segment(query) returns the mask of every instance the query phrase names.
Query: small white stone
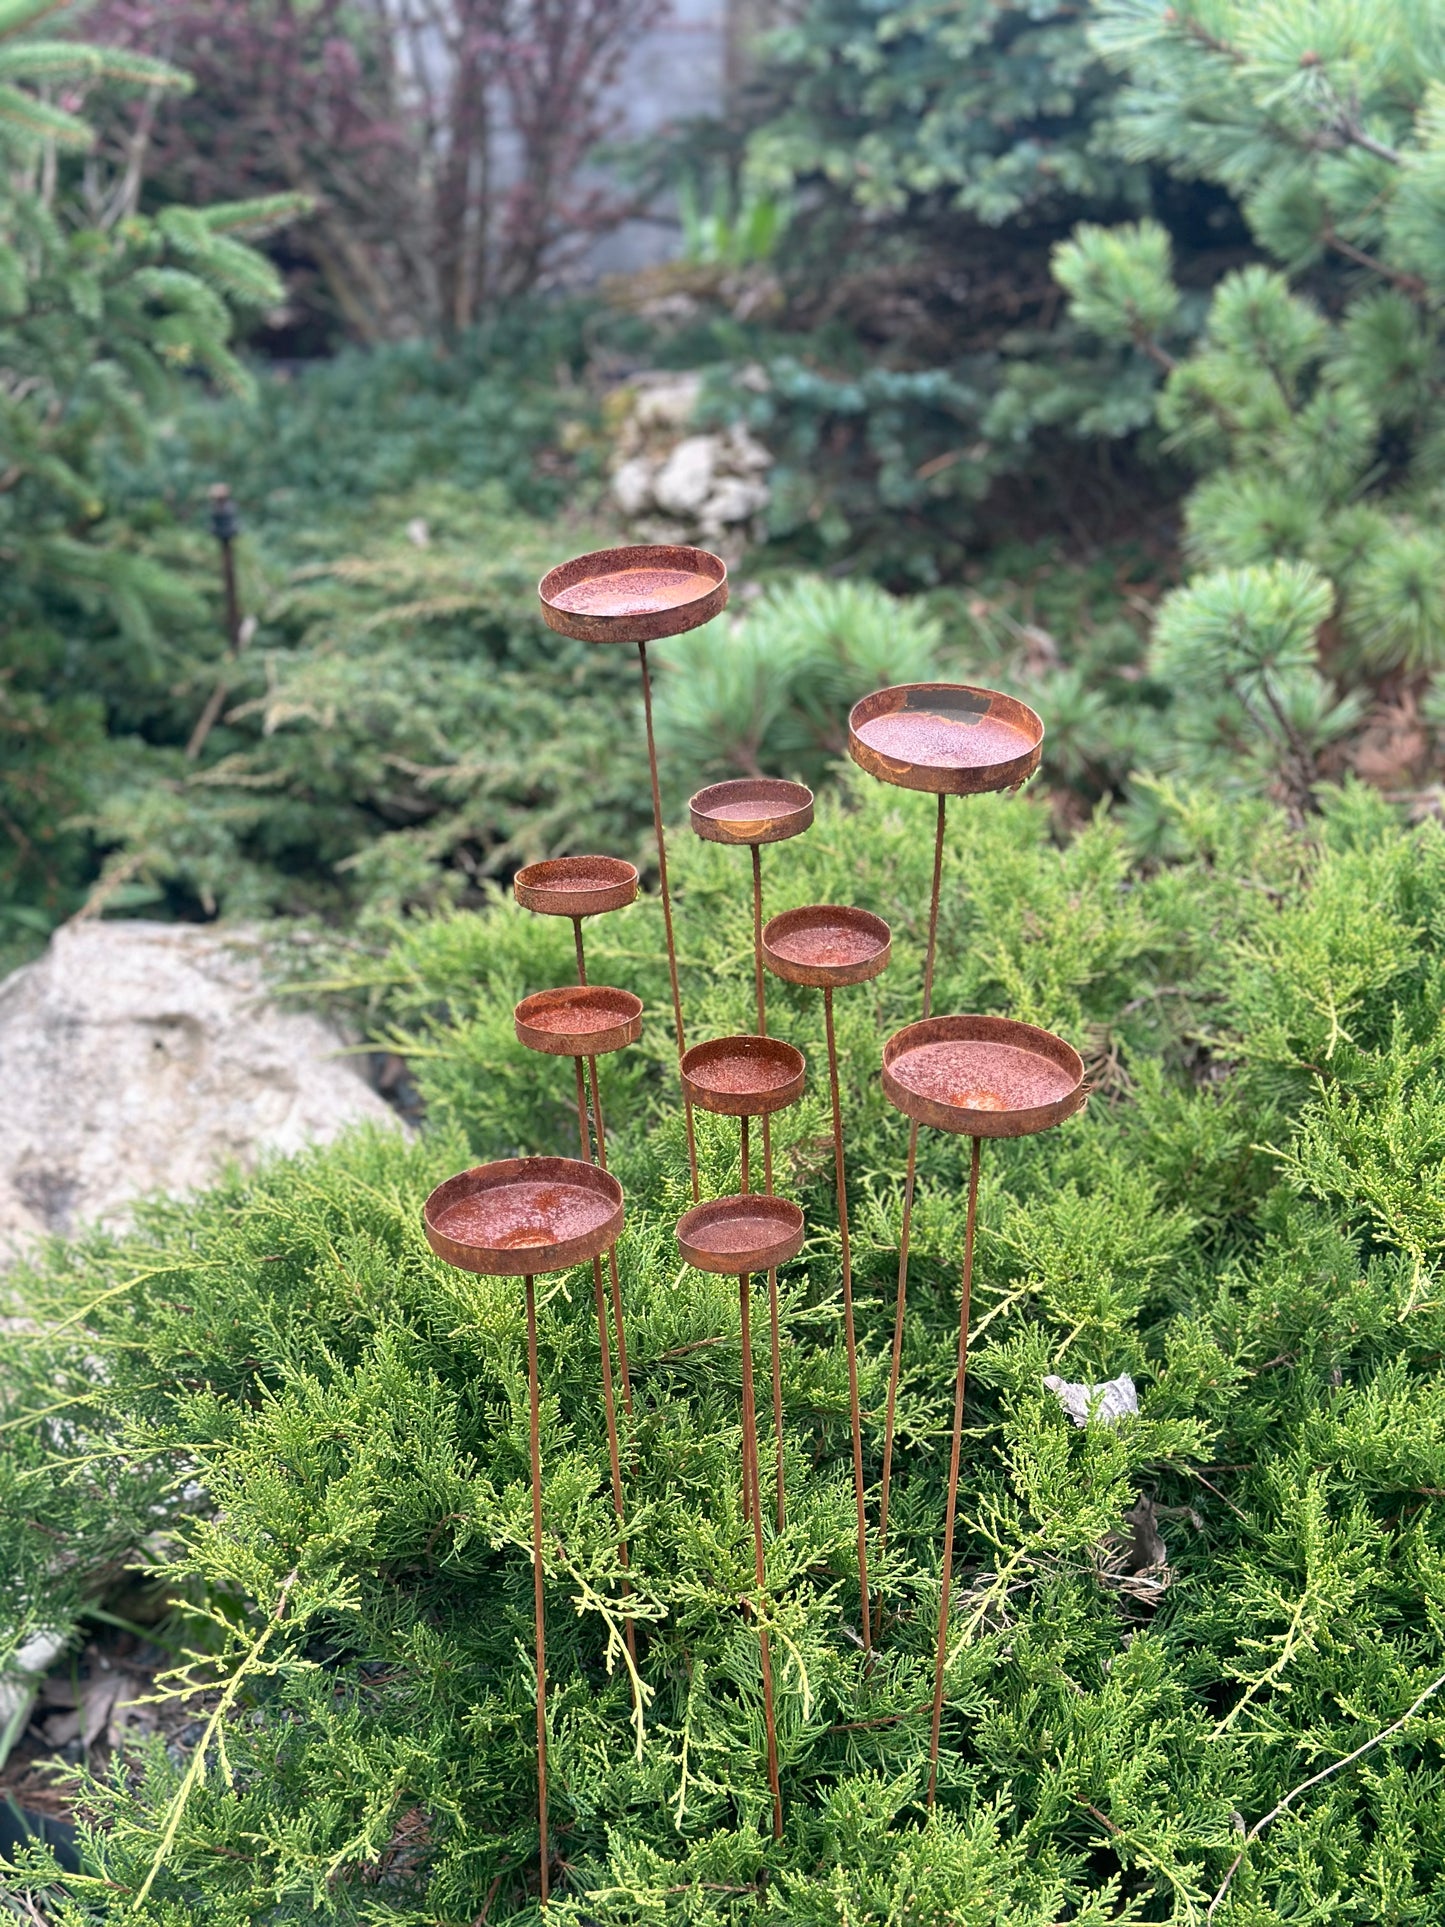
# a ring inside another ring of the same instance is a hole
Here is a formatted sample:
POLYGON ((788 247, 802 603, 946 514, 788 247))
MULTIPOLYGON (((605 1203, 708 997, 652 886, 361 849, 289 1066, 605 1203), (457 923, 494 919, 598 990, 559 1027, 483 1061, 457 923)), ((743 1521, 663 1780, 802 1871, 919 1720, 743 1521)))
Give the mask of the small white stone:
POLYGON ((770 492, 765 484, 735 476, 725 476, 718 480, 700 513, 699 520, 703 529, 722 528, 745 522, 769 504, 770 492))
POLYGON ((633 412, 638 424, 645 429, 682 430, 690 424, 702 391, 702 378, 699 373, 639 377, 637 398, 633 412))
POLYGON ((622 463, 611 477, 610 490, 613 499, 624 516, 630 519, 638 516, 653 505, 656 465, 648 457, 639 455, 622 463))
POLYGON ((1112 1380, 1095 1384, 1068 1382, 1055 1375, 1044 1376, 1043 1385, 1055 1395, 1063 1409, 1077 1427, 1083 1428, 1089 1424, 1116 1424, 1121 1417, 1139 1414, 1135 1383, 1127 1373, 1112 1380))
POLYGON ((697 515, 712 493, 718 465, 718 438, 708 435, 687 437, 675 447, 658 473, 653 484, 656 501, 667 513, 687 517, 697 515))

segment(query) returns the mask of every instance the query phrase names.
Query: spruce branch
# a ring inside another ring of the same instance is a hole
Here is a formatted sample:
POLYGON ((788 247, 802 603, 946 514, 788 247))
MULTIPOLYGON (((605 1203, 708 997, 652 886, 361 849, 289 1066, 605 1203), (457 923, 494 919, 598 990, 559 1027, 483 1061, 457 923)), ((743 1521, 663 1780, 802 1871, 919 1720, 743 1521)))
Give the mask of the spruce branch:
POLYGON ((1206 1921, 1212 1920, 1216 1911, 1223 1901, 1249 1847, 1273 1821, 1282 1816, 1299 1797, 1368 1754, 1406 1726, 1428 1700, 1445 1686, 1445 1674, 1441 1674, 1426 1687, 1404 1714, 1360 1746, 1296 1786, 1251 1828, 1207 1910, 1206 1921))

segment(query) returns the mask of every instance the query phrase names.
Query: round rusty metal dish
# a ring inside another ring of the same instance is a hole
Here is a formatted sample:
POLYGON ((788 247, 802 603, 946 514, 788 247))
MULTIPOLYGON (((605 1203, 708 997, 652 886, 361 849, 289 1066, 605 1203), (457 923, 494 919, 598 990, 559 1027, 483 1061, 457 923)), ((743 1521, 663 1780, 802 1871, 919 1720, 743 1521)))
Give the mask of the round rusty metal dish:
POLYGON ((772 972, 787 982, 820 987, 832 987, 863 982, 878 976, 891 960, 891 931, 885 920, 858 908, 814 904, 778 914, 764 927, 762 938, 764 960, 772 972))
POLYGON ((926 1019, 900 1029, 884 1045, 882 1075, 884 1091, 898 1109, 918 1121, 946 1131, 981 1137, 1010 1137, 1033 1134, 1058 1124, 1081 1108, 1086 1099, 1081 1056, 1061 1038, 1032 1025, 987 1015, 950 1015, 926 1019))
POLYGON ((637 1041, 641 1031, 643 1008, 641 1001, 628 991, 602 986, 568 986, 532 994, 514 1008, 514 1023, 517 1040, 528 1048, 549 1054, 592 1057, 619 1050, 637 1041))
POLYGON ((802 1210, 793 1202, 766 1193, 722 1197, 693 1206, 677 1223, 676 1238, 684 1260, 705 1272, 734 1275, 770 1271, 797 1256, 804 1242, 805 1228, 802 1210))
POLYGON ((684 633, 712 619, 728 604, 727 569, 721 558, 705 550, 685 545, 631 545, 599 551, 571 559, 548 572, 538 585, 544 621, 556 632, 590 643, 631 643, 652 641, 684 633))
POLYGON ((473 1168, 444 1182, 432 1192, 423 1209, 424 1232, 431 1249, 446 1262, 465 1271, 497 1276, 537 1275, 569 1269, 604 1253, 615 1243, 624 1223, 624 1196, 618 1181, 600 1168, 573 1158, 531 1157, 498 1161, 473 1168))
POLYGON ((899 685, 870 694, 854 706, 849 717, 848 747, 851 758, 871 775, 901 787, 937 794, 963 795, 1016 787, 1037 769, 1045 730, 1035 711, 1017 699, 996 691, 960 684, 928 683, 899 685))
POLYGON ((702 839, 729 844, 759 845, 789 839, 807 829, 813 822, 814 795, 805 785, 780 779, 762 777, 727 780, 702 789, 689 800, 692 828, 702 839))
POLYGON ((722 1038, 692 1046, 679 1061, 684 1090, 698 1108, 729 1116, 756 1116, 774 1113, 794 1103, 804 1090, 805 1060, 796 1048, 778 1039, 747 1034, 722 1038))
POLYGON ((638 871, 634 865, 621 859, 605 856, 576 855, 535 863, 518 870, 514 879, 514 895, 520 906, 536 913, 574 917, 603 914, 629 905, 638 895, 638 871))

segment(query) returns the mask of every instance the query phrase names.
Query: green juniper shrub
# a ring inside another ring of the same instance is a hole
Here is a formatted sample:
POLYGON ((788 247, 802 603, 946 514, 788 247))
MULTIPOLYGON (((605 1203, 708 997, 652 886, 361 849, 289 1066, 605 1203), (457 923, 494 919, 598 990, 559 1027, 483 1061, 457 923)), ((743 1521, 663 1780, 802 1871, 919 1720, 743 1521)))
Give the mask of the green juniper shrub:
MULTIPOLYGON (((923 1133, 891 1540, 870 1574, 886 1623, 874 1664, 861 1655, 838 1275, 817 993, 773 985, 772 1023, 810 1058, 808 1097, 778 1123, 779 1174, 808 1210, 810 1243, 782 1276, 789 1521, 766 1547, 787 1828, 771 1842, 749 1536, 739 1514, 737 1292, 678 1264, 671 1225, 688 1197, 656 899, 588 927, 591 975, 638 988, 650 1009, 642 1046, 603 1067, 614 1160, 630 1201, 619 1252, 636 1400, 625 1448, 640 1679, 628 1678, 588 1279, 548 1279, 540 1293, 555 1918, 612 1924, 1196 1922, 1252 1923, 1309 1918, 1368 1927, 1433 1919, 1445 1868, 1439 1700, 1394 1725, 1445 1671, 1440 1058, 1445 839, 1436 824, 1407 832, 1369 791, 1342 790, 1307 838, 1267 804, 1160 787, 1178 858, 1132 871, 1120 828, 1101 819, 1061 848, 1029 799, 973 799, 950 812, 936 1006, 1005 1010, 1055 1027, 1085 1048, 1095 1089, 1086 1112, 1053 1134, 986 1147, 939 1809, 922 1808, 967 1146, 923 1133), (1140 1388, 1140 1416, 1076 1429, 1041 1381, 1127 1372, 1140 1388), (1327 1775, 1248 1842, 1243 1835, 1313 1775, 1327 1775), (1141 1499, 1166 1551, 1139 1554, 1141 1499)), ((6 1648, 80 1618, 128 1548, 139 1548, 186 1601, 196 1658, 165 1689, 196 1688, 190 1751, 154 1746, 82 1785, 84 1871, 60 1878, 37 1851, 6 1892, 58 1924, 537 1919, 526 1369, 518 1285, 450 1272, 424 1246, 417 1215, 428 1186, 474 1157, 572 1147, 566 1066, 523 1054, 509 1031, 514 997, 571 975, 566 923, 493 909, 397 924, 390 947, 312 952, 314 976, 412 1054, 431 1112, 424 1135, 358 1135, 186 1201, 145 1205, 133 1235, 50 1246, 9 1281, 24 1316, 0 1330, 0 1565, 6 1648)), ((876 1081, 881 1036, 917 1011, 932 803, 858 780, 766 866, 770 910, 813 899, 866 903, 895 924, 895 961, 878 983, 839 995, 870 1479, 876 1477, 906 1130, 876 1081)), ((745 857, 677 833, 673 842, 684 993, 696 1037, 747 1022, 751 992, 745 857)), ((700 1119, 707 1193, 736 1183, 736 1128, 700 1119)))

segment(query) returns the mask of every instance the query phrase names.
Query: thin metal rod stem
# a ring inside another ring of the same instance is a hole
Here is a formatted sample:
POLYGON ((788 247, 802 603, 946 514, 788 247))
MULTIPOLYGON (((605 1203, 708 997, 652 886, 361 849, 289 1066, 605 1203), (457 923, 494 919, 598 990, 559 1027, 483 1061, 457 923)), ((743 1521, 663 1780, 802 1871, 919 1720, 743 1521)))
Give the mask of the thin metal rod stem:
POLYGON ((587 977, 581 917, 573 917, 576 959, 579 985, 586 986, 588 981, 587 977))
POLYGON ((542 1508, 538 1358, 534 1282, 531 1276, 525 1278, 528 1348, 530 1424, 530 1456, 532 1499, 538 1791, 540 1894, 543 1907, 547 1905, 549 1890, 549 1839, 548 1826, 545 1641, 542 1547, 542 1508))
MULTIPOLYGON (((760 1619, 762 1615, 766 1584, 756 1446, 756 1421, 750 1323, 750 1277, 744 1273, 740 1278, 740 1304, 744 1433, 743 1468, 745 1480, 751 1487, 755 1572, 760 1619), (754 1441, 751 1455, 748 1450, 748 1440, 754 1441)), ((765 1625, 759 1625, 769 1779, 772 1797, 774 1839, 781 1839, 783 1826, 769 1637, 765 1625)))
MULTIPOLYGON (((630 1419, 633 1412, 629 1365, 615 1244, 608 1252, 612 1308, 618 1355, 618 1374, 624 1407, 630 1419)), ((597 1061, 595 1057, 589 1057, 588 1062, 598 1165, 603 1171, 607 1170, 605 1124, 601 1105, 597 1061)))
POLYGON ((829 985, 823 991, 831 1095, 836 1191, 840 1232, 846 1353, 848 1366, 862 1630, 865 1655, 871 1654, 872 1644, 870 1604, 867 1571, 867 1532, 860 1401, 852 1288, 850 1239, 843 1130, 832 992, 829 985))
MULTIPOLYGON (((638 642, 655 835, 658 854, 660 889, 663 911, 678 1055, 680 1060, 686 1047, 667 867, 665 839, 653 723, 650 680, 645 642, 638 642)), ((691 1102, 684 1088, 683 1099, 693 1201, 700 1197, 695 1137, 691 1102)))
MULTIPOLYGON (((775 1445, 775 1487, 777 1531, 782 1532, 785 1521, 785 1485, 781 1359, 780 1316, 776 1268, 768 1272, 772 1391, 775 1445)), ((762 933, 763 917, 761 846, 753 843, 750 847, 752 865, 755 980, 757 1035, 767 1036, 764 963, 762 933)), ((773 1193, 773 1172, 769 1113, 764 1112, 762 1120, 765 1192, 773 1193)))
POLYGON ((740 1138, 741 1192, 745 1195, 749 1193, 750 1183, 750 1159, 749 1155, 750 1137, 750 1121, 747 1115, 740 1117, 740 1138))
MULTIPOLYGON (((886 1406, 880 1501, 880 1550, 886 1543, 888 1524, 897 1391, 900 1376, 910 1245, 911 1221, 915 1190, 918 1123, 915 1119, 910 1124, 905 1183, 891 1364, 886 1406)), ((946 811, 946 798, 941 792, 938 796, 928 935, 923 986, 923 1018, 930 1016, 940 899, 946 811)))
POLYGON ((950 1465, 943 1549, 942 1581, 930 1742, 930 1763, 927 1802, 930 1808, 934 1805, 947 1648, 948 1625, 965 1388, 981 1140, 975 1136, 972 1142, 950 1465))

